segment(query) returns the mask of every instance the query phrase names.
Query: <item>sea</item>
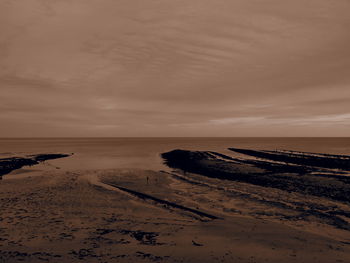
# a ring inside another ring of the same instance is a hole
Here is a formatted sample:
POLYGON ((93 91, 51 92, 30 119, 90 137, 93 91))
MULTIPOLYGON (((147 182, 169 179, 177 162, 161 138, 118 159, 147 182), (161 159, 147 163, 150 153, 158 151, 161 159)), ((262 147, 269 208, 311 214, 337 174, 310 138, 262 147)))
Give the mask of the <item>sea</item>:
POLYGON ((161 153, 167 152, 176 149, 207 151, 214 151, 229 155, 234 154, 227 149, 230 147, 250 149, 269 150, 289 150, 321 153, 350 155, 350 137, 342 138, 322 138, 318 137, 312 138, 274 138, 270 137, 258 138, 246 137, 242 138, 234 137, 226 138, 220 137, 202 138, 204 137, 190 138, 163 138, 120 138, 116 138, 0 138, 0 158, 46 153, 73 153, 71 157, 47 161, 44 164, 31 167, 27 167, 14 171, 9 174, 4 176, 4 179, 18 179, 26 176, 39 175, 41 171, 53 169, 62 169, 68 171, 78 170, 105 169, 132 169, 165 170, 167 169, 161 157, 161 153))

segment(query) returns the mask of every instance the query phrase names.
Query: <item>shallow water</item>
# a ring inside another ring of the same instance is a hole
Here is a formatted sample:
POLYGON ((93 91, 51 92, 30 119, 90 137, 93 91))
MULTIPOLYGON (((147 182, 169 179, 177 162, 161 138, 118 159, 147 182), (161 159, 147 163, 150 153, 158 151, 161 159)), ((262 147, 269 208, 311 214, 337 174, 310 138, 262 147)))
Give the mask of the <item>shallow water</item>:
POLYGON ((17 178, 33 174, 41 171, 59 168, 65 170, 103 169, 124 168, 131 168, 150 169, 155 170, 166 169, 160 156, 161 153, 175 149, 200 150, 210 150, 232 155, 234 154, 226 148, 230 147, 273 150, 282 149, 322 153, 343 154, 350 155, 350 138, 46 138, 28 139, 24 138, 22 139, 0 139, 0 158, 12 156, 19 156, 37 153, 75 153, 72 157, 48 161, 43 164, 32 167, 17 170, 4 177, 8 179, 13 178, 17 178))

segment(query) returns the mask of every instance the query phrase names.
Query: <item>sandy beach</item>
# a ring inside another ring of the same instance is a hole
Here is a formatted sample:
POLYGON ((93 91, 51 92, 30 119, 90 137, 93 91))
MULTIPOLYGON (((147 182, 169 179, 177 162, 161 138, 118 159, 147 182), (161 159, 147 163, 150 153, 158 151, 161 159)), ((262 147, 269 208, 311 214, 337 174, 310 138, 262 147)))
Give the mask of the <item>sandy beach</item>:
POLYGON ((182 262, 348 262, 350 258, 350 240, 347 226, 326 215, 325 210, 331 208, 335 211, 343 211, 344 215, 339 217, 346 219, 350 210, 349 204, 329 199, 250 184, 206 177, 196 174, 184 173, 176 169, 172 172, 132 169, 100 169, 102 170, 46 171, 40 176, 1 181, 0 188, 1 223, 0 232, 0 262, 182 262))

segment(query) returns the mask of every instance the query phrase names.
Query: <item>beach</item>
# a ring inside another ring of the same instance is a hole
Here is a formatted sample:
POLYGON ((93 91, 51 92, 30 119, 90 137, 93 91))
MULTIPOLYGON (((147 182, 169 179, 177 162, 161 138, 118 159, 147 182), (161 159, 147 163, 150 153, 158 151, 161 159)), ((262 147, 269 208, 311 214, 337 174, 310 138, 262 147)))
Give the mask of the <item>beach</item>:
MULTIPOLYGON (((159 169, 121 168, 92 169, 94 168, 66 169, 60 164, 79 157, 79 153, 58 159, 45 161, 46 165, 39 164, 30 168, 25 167, 8 174, 0 184, 1 215, 0 222, 0 262, 164 262, 345 262, 350 260, 349 218, 350 207, 348 201, 317 195, 311 192, 296 191, 239 180, 228 180, 174 167, 159 169)), ((211 162, 225 161, 222 156, 218 159, 211 159, 211 162)), ((214 170, 220 166, 211 164, 214 170)), ((200 165, 209 163, 201 161, 200 165)))

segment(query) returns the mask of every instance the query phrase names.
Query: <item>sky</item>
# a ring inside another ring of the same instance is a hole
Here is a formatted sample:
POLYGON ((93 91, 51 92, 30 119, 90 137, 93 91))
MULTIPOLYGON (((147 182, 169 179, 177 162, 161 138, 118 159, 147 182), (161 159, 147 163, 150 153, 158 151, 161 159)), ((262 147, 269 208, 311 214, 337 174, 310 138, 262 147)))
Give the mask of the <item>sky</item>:
POLYGON ((133 0, 0 0, 0 137, 64 137, 171 136, 350 136, 350 0, 133 0))

